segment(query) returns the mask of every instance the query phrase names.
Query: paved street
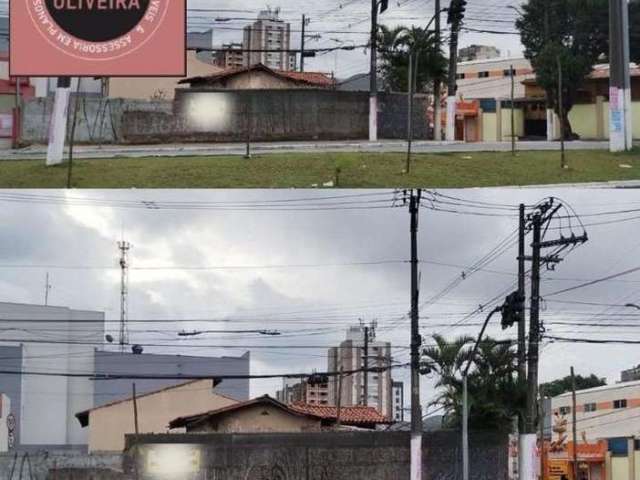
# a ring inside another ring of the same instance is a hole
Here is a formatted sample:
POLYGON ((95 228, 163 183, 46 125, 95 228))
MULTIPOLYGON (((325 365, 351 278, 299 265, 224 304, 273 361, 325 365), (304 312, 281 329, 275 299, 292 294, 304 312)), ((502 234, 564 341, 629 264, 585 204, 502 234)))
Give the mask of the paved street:
MULTIPOLYGON (((244 156, 246 149, 245 143, 220 143, 218 144, 181 144, 133 145, 76 146, 74 150, 76 158, 133 158, 159 156, 167 157, 194 156, 226 156, 233 155, 244 156)), ((393 140, 376 142, 360 141, 336 142, 298 142, 256 143, 252 145, 252 153, 262 155, 283 153, 326 152, 367 152, 378 153, 401 152, 406 150, 406 142, 393 140)), ((473 143, 456 143, 419 141, 414 143, 413 150, 417 153, 429 153, 510 151, 511 142, 473 143)), ((37 145, 18 150, 0 149, 0 160, 33 159, 45 159, 47 146, 37 145)), ((559 150, 559 142, 522 141, 518 143, 518 149, 531 151, 559 150)), ((567 150, 606 150, 609 146, 608 142, 594 141, 576 141, 566 143, 567 150)))

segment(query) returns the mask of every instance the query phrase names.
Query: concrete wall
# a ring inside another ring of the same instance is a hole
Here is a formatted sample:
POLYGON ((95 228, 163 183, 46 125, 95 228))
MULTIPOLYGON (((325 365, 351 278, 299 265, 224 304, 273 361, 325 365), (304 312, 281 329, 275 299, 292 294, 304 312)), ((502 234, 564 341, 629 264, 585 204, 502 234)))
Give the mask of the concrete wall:
POLYGON ((47 451, 38 453, 0 454, 0 480, 116 480, 125 480, 122 471, 122 455, 87 455, 78 453, 59 451, 47 451))
POLYGON ((497 120, 497 113, 482 113, 482 141, 487 142, 492 142, 499 141, 498 135, 497 120))
POLYGON ((277 407, 269 405, 255 405, 220 416, 214 420, 200 424, 189 430, 189 433, 258 433, 291 432, 320 431, 321 424, 319 420, 305 416, 293 415, 277 407))
MULTIPOLYGON (((511 109, 503 107, 501 111, 501 121, 502 141, 510 141, 512 136, 511 125, 511 109)), ((522 109, 516 108, 514 114, 515 122, 515 133, 516 137, 524 137, 524 114, 522 109)))
MULTIPOLYGON (((11 402, 11 412, 2 411, 2 415, 4 420, 10 412, 14 415, 16 422, 15 436, 14 440, 16 445, 20 445, 21 404, 22 406, 21 398, 22 388, 21 375, 7 374, 0 374, 0 392, 8 396, 11 402)), ((11 372, 17 372, 21 371, 23 350, 23 346, 8 346, 0 345, 0 370, 11 372)))
MULTIPOLYGON (((581 139, 590 140, 599 138, 598 125, 597 117, 599 113, 596 104, 580 104, 573 107, 569 114, 569 118, 574 132, 580 135, 581 139)), ((600 114, 602 116, 601 111, 600 114)))
MULTIPOLYGON (((139 469, 142 480, 161 480, 169 468, 176 468, 173 478, 184 480, 264 480, 268 479, 289 480, 395 480, 409 477, 409 432, 364 432, 334 433, 213 435, 199 434, 142 436, 138 439, 139 469)), ((439 432, 425 435, 423 443, 423 480, 461 480, 460 441, 458 432, 439 432)), ((506 480, 508 472, 507 460, 508 452, 506 437, 471 433, 470 438, 470 480, 506 480)), ((134 457, 129 453, 124 460, 125 472, 133 472, 134 457)), ((132 445, 133 437, 127 437, 128 445, 132 445)))
MULTIPOLYGON (((181 416, 187 416, 221 408, 237 402, 213 392, 211 380, 202 380, 163 391, 153 395, 141 396, 138 400, 138 411, 139 431, 143 433, 163 433, 168 431, 168 425, 170 421, 181 416)), ((121 452, 124 448, 124 439, 126 434, 135 432, 133 405, 131 399, 116 404, 91 411, 89 421, 89 452, 121 452)))
POLYGON ((11 400, 7 395, 0 393, 0 453, 7 452, 9 449, 10 440, 9 437, 9 431, 7 421, 8 417, 11 413, 11 400))
MULTIPOLYGON (((150 101, 92 97, 80 97, 76 126, 75 139, 76 143, 87 143, 96 144, 121 142, 124 137, 122 129, 122 117, 124 113, 129 111, 146 112, 159 112, 170 113, 172 109, 172 102, 167 100, 150 101)), ((31 99, 24 103, 21 140, 25 143, 46 144, 48 139, 49 126, 53 104, 53 96, 31 99)), ((73 119, 73 113, 67 118, 70 126, 73 119)), ((70 109, 74 109, 75 101, 72 97, 70 109)))
MULTIPOLYGON (((151 354, 134 355, 130 353, 95 351, 96 374, 125 375, 132 372, 142 375, 186 376, 229 375, 250 375, 250 352, 238 357, 211 357, 151 354)), ((132 397, 132 386, 130 380, 124 379, 105 382, 96 382, 95 391, 95 407, 118 400, 132 397)), ((237 400, 249 400, 249 379, 240 379, 238 380, 225 380, 216 388, 216 392, 233 398, 237 400)), ((138 394, 142 394, 161 389, 168 386, 184 383, 184 380, 150 380, 136 380, 136 387, 138 394)))

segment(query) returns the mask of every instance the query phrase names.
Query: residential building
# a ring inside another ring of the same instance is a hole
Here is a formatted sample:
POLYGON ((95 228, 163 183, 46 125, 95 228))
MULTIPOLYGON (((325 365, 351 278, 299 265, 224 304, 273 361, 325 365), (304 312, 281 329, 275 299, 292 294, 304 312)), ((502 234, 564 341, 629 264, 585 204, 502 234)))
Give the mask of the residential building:
POLYGON ((215 65, 223 69, 238 69, 244 67, 244 52, 242 43, 229 43, 227 44, 223 44, 221 48, 215 52, 213 56, 215 65))
MULTIPOLYGON (((238 403, 203 413, 177 418, 169 423, 170 429, 185 429, 187 433, 267 433, 319 432, 323 430, 336 428, 338 411, 337 407, 298 404, 292 405, 287 405, 266 395, 244 402, 238 403)), ((346 427, 353 427, 369 429, 375 429, 376 425, 389 423, 387 419, 371 407, 356 406, 340 408, 340 424, 346 427)))
POLYGON ((495 59, 500 57, 501 51, 497 48, 493 46, 481 45, 475 45, 475 44, 464 48, 460 48, 458 57, 460 62, 495 59))
POLYGON ((246 50, 244 57, 244 66, 262 64, 275 70, 291 71, 296 69, 296 54, 291 52, 291 30, 290 25, 279 18, 279 9, 269 9, 260 12, 257 21, 251 25, 244 28, 243 45, 246 50))
POLYGON ((249 68, 231 69, 205 76, 199 76, 187 78, 179 82, 182 85, 189 85, 193 88, 199 88, 215 90, 271 89, 333 88, 335 84, 334 79, 324 73, 316 72, 301 72, 274 70, 265 65, 259 64, 249 68))
POLYGON ((199 49, 212 49, 213 45, 213 29, 208 29, 203 31, 193 31, 187 33, 187 44, 188 48, 199 49))
MULTIPOLYGON (((576 420, 577 432, 581 439, 585 438, 589 441, 622 437, 640 436, 640 392, 640 381, 633 381, 581 390, 576 392, 576 420)), ((571 432, 573 428, 572 419, 572 393, 568 392, 551 399, 545 424, 550 426, 558 422, 558 417, 566 421, 567 432, 571 432), (554 420, 549 419, 553 416, 554 420)))
POLYGON ((331 405, 329 395, 329 380, 327 376, 311 376, 310 378, 295 382, 288 382, 286 378, 283 384, 283 389, 276 392, 276 399, 281 402, 288 404, 298 403, 302 403, 310 405, 331 405))
POLYGON ((621 382, 626 382, 640 380, 640 365, 639 365, 632 368, 625 370, 621 372, 621 382))
POLYGON ((392 410, 393 420, 397 422, 404 422, 404 386, 403 382, 393 381, 392 384, 392 410))
POLYGON ((74 413, 93 406, 95 381, 88 377, 74 377, 69 374, 81 372, 91 373, 95 371, 94 346, 104 342, 104 312, 77 310, 65 307, 4 303, 0 303, 0 320, 11 320, 12 330, 3 332, 0 342, 0 371, 0 390, 11 399, 11 411, 16 421, 15 436, 15 447, 21 449, 82 448, 87 442, 87 435, 73 419, 74 413), (56 373, 60 375, 33 375, 33 373, 56 373), (46 329, 46 341, 43 341, 42 329, 46 329))
POLYGON ((391 344, 387 342, 376 341, 373 328, 369 327, 370 337, 368 344, 368 366, 371 371, 367 372, 368 391, 365 393, 365 372, 361 371, 365 364, 365 325, 361 325, 348 328, 347 339, 338 346, 330 348, 328 352, 328 371, 333 372, 343 371, 356 373, 344 375, 340 383, 338 376, 331 377, 329 388, 329 395, 332 405, 337 405, 339 395, 343 406, 363 405, 373 406, 384 416, 389 419, 394 418, 393 411, 392 384, 391 373, 391 344))
MULTIPOLYGON (((196 414, 203 411, 213 410, 237 404, 238 400, 219 393, 220 381, 204 379, 186 382, 141 394, 136 394, 139 433, 167 433, 169 422, 176 417, 196 414)), ((125 435, 135 433, 135 424, 133 398, 130 394, 128 397, 76 413, 75 415, 79 424, 88 431, 88 453, 103 452, 122 452, 125 445, 125 435)))
POLYGON ((513 67, 515 88, 514 99, 521 99, 525 97, 525 90, 524 81, 536 77, 530 62, 521 56, 512 58, 500 58, 459 62, 457 72, 458 96, 464 100, 485 99, 501 99, 506 100, 511 98, 511 70, 513 67))
POLYGON ((112 77, 108 79, 108 83, 106 89, 106 94, 111 98, 123 98, 145 100, 173 100, 176 88, 181 88, 180 82, 183 78, 212 75, 221 72, 220 68, 214 65, 210 55, 198 55, 196 51, 191 50, 186 52, 186 59, 187 73, 186 77, 156 77, 152 78, 132 77, 112 77))
MULTIPOLYGON (((212 374, 221 375, 248 376, 250 372, 250 351, 238 357, 212 357, 165 354, 145 353, 138 355, 129 352, 125 353, 95 350, 95 374, 100 375, 118 375, 125 376, 134 372, 138 375, 151 376, 168 376, 177 378, 172 380, 160 379, 148 379, 136 380, 137 393, 142 394, 181 384, 180 377, 198 376, 205 377, 212 374)), ((130 398, 132 385, 129 379, 114 379, 108 381, 96 382, 93 406, 97 407, 118 400, 130 398)), ((230 397, 240 401, 249 399, 249 379, 240 379, 238 380, 225 380, 216 389, 216 393, 230 397)))

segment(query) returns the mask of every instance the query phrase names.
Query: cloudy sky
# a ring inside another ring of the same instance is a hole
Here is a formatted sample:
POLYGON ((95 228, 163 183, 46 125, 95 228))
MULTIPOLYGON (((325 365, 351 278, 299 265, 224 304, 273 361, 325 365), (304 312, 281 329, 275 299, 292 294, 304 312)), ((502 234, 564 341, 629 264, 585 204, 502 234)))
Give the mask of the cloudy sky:
MULTIPOLYGON (((307 41, 307 48, 325 48, 343 45, 363 45, 367 43, 369 34, 371 4, 370 0, 330 0, 326 2, 313 3, 294 0, 281 0, 277 2, 266 2, 259 0, 188 0, 190 31, 200 31, 214 27, 214 44, 218 44, 242 40, 242 28, 268 6, 281 9, 281 17, 292 24, 292 48, 299 48, 301 16, 305 14, 312 20, 307 29, 310 35, 320 34, 321 38, 307 41)), ((520 55, 522 49, 518 36, 512 34, 517 13, 513 8, 523 2, 517 0, 469 0, 466 26, 470 29, 461 34, 461 46, 477 43, 496 46, 501 49, 504 56, 520 55), (507 34, 485 33, 486 32, 507 32, 507 34)), ((344 51, 326 54, 306 60, 307 70, 335 71, 340 79, 368 70, 368 53, 360 49, 356 51, 344 51)), ((434 0, 391 0, 389 10, 381 16, 381 22, 387 25, 425 26, 435 14, 434 0)), ((442 8, 447 7, 450 0, 442 0, 442 8)), ((443 29, 446 29, 446 14, 443 14, 443 29)))
MULTIPOLYGON (((378 322, 378 339, 392 341, 395 360, 401 363, 408 359, 409 324, 405 316, 409 308, 409 216, 406 208, 394 202, 394 192, 349 192, 235 190, 231 191, 152 191, 30 192, 18 199, 5 190, 0 196, 0 301, 43 304, 46 272, 51 278, 50 304, 104 311, 109 320, 119 319, 119 278, 117 241, 123 238, 131 243, 129 319, 176 319, 176 323, 130 324, 131 342, 172 344, 162 351, 202 355, 237 355, 252 349, 252 374, 326 371, 326 348, 343 340, 346 328, 362 320, 378 322), (281 331, 282 337, 263 337, 253 334, 208 334, 186 343, 176 335, 182 329, 271 329, 281 331)), ((516 278, 515 243, 508 242, 503 254, 471 275, 467 269, 515 231, 517 221, 508 205, 533 204, 546 197, 558 196, 582 215, 591 241, 567 255, 555 272, 544 272, 542 291, 547 334, 587 338, 640 339, 633 324, 640 319, 634 309, 611 306, 640 301, 640 274, 633 274, 562 294, 545 297, 553 292, 635 267, 640 251, 639 191, 633 190, 591 190, 485 189, 441 192, 465 200, 464 204, 441 197, 435 211, 429 201, 421 212, 419 238, 421 273, 422 334, 427 338, 437 331, 451 338, 462 333, 476 334, 486 313, 467 316, 495 296, 510 289, 516 278), (465 279, 434 302, 426 302, 466 271, 465 279), (612 211, 625 211, 617 215, 591 216, 612 211), (461 327, 450 326, 464 319, 461 327)), ((542 354, 542 380, 566 375, 573 364, 579 374, 595 373, 615 381, 623 369, 640 363, 636 346, 545 343, 542 354)), ((251 394, 274 393, 280 381, 254 381, 251 394)), ((516 333, 492 327, 488 333, 502 339, 516 333)), ((398 368, 393 376, 408 382, 408 371, 398 368)), ((434 394, 427 380, 422 391, 427 399, 434 394)), ((563 234, 568 234, 568 220, 564 220, 563 234)), ((573 218, 574 233, 582 233, 573 218)), ((548 232, 548 240, 559 230, 548 232)), ((114 333, 117 322, 108 327, 114 333)))

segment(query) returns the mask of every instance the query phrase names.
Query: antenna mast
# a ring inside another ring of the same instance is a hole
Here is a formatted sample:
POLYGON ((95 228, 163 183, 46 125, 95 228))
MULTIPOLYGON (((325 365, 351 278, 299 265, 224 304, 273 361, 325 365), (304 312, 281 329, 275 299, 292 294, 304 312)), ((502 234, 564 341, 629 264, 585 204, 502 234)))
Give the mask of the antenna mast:
POLYGON ((121 298, 120 307, 120 320, 119 341, 121 352, 124 352, 127 341, 127 330, 126 326, 127 316, 128 278, 128 253, 131 247, 129 243, 125 241, 121 241, 117 243, 120 251, 121 285, 121 289, 120 294, 121 298))

